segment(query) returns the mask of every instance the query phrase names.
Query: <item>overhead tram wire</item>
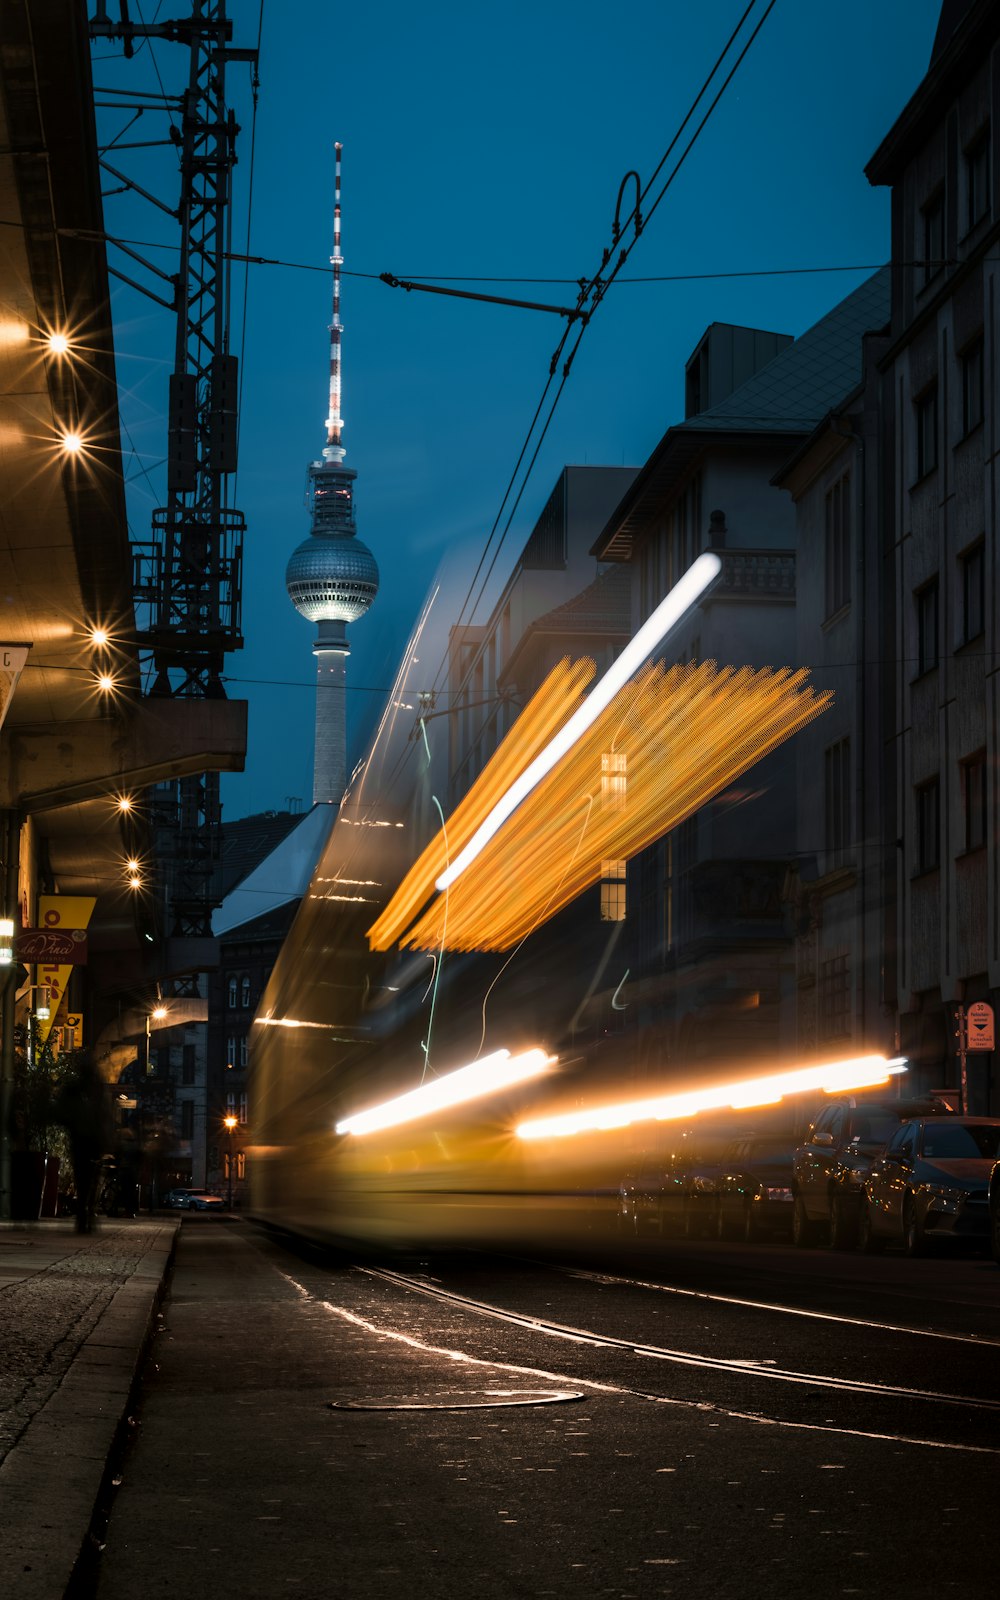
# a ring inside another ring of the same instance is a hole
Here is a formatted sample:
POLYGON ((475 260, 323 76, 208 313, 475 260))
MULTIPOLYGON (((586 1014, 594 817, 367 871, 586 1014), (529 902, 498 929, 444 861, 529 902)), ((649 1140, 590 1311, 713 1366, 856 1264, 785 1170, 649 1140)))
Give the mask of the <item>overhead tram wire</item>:
MULTIPOLYGON (((632 210, 620 226, 616 217, 613 249, 631 226, 634 230, 631 242, 621 248, 618 259, 607 278, 601 278, 612 250, 604 250, 601 266, 581 288, 578 305, 582 312, 588 299, 594 297, 588 316, 580 318, 576 339, 563 366, 563 374, 521 484, 471 609, 473 615, 485 592, 566 383, 590 319, 603 298, 608 286, 615 280, 700 135, 777 2, 770 0, 653 202, 643 221, 641 207, 734 45, 757 1, 750 1, 719 54, 652 175, 638 195, 632 210)), ((459 628, 485 562, 536 425, 573 326, 570 322, 564 331, 551 361, 549 376, 495 520, 455 623, 459 628)), ((432 686, 437 689, 448 658, 443 657, 432 686)))
MULTIPOLYGON (((750 0, 698 91, 646 187, 640 193, 629 217, 619 226, 617 216, 612 246, 603 252, 601 265, 589 280, 581 280, 576 309, 583 314, 588 298, 600 287, 589 313, 580 316, 576 343, 564 365, 563 374, 506 523, 474 603, 473 613, 483 596, 571 370, 572 364, 592 315, 607 290, 601 276, 613 250, 627 228, 634 225, 636 233, 631 245, 623 249, 607 283, 613 282, 643 230, 640 206, 711 86, 758 0, 750 0)), ((568 321, 550 362, 549 374, 496 516, 459 611, 455 627, 460 627, 529 447, 574 322, 568 321)), ((649 215, 656 209, 774 7, 776 0, 770 0, 708 109, 657 196, 649 215)), ((384 782, 391 785, 410 758, 412 746, 407 742, 384 782)), ((440 692, 443 674, 447 671, 449 657, 447 653, 440 659, 431 688, 432 695, 440 692)), ((459 687, 459 693, 467 681, 467 673, 459 687)))

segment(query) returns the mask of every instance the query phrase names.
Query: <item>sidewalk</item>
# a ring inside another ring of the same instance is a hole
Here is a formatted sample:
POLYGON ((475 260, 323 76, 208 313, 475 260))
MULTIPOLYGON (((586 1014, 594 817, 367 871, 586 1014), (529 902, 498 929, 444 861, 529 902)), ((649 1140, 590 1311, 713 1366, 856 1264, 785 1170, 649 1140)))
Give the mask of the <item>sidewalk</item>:
POLYGON ((109 1455, 126 1418, 130 1394, 154 1323, 180 1223, 172 1218, 103 1222, 95 1235, 76 1235, 72 1219, 36 1223, 0 1224, 0 1548, 0 1570, 5 1600, 61 1600, 88 1534, 109 1455))

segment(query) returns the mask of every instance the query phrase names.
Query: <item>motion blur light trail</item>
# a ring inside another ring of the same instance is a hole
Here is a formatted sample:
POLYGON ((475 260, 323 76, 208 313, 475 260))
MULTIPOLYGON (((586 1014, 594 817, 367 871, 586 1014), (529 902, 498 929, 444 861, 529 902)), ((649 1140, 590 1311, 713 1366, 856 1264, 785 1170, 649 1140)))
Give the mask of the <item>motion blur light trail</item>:
MULTIPOLYGON (((619 690, 607 707, 493 837, 446 896, 440 894, 399 942, 420 950, 505 950, 605 876, 604 862, 627 860, 669 831, 826 709, 833 697, 808 687, 806 671, 724 667, 705 662, 666 667, 661 662, 648 666, 619 690)), ((465 801, 483 805, 524 759, 518 741, 518 722, 465 801)), ((368 935, 374 948, 385 948, 413 912, 409 879, 398 892, 407 902, 401 909, 395 896, 368 935)), ((549 708, 554 691, 550 679, 540 692, 549 708)), ((579 692, 569 678, 564 693, 579 692)), ((440 854, 444 842, 436 840, 431 848, 440 854)), ((452 819, 448 824, 448 839, 454 844, 452 819)))
POLYGON ((448 888, 464 873, 515 810, 583 737, 665 637, 718 576, 723 563, 712 551, 699 556, 649 616, 587 697, 539 754, 526 766, 489 812, 465 847, 450 862, 435 884, 440 892, 448 888))
POLYGON ((887 1059, 877 1055, 832 1062, 688 1092, 589 1108, 582 1111, 522 1122, 515 1131, 524 1140, 568 1137, 578 1133, 619 1129, 637 1122, 686 1119, 708 1110, 742 1109, 778 1103, 785 1095, 814 1091, 841 1093, 886 1084, 891 1077, 907 1071, 906 1058, 887 1059))
POLYGON ((539 1075, 555 1064, 556 1058, 539 1049, 533 1049, 512 1057, 509 1050, 502 1049, 489 1056, 443 1076, 412 1091, 342 1120, 336 1124, 336 1133, 362 1135, 409 1122, 433 1112, 468 1102, 539 1075))

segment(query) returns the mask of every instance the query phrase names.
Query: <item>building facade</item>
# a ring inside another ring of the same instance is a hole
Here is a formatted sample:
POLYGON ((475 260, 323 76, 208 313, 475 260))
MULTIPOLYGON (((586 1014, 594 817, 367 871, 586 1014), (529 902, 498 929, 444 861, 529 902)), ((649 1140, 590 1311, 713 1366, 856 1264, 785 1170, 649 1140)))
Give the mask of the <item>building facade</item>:
MULTIPOLYGON (((882 488, 865 536, 879 539, 886 570, 881 617, 887 667, 883 688, 890 717, 886 796, 897 850, 885 958, 894 988, 899 1044, 923 1088, 959 1083, 955 1033, 968 1003, 1000 998, 1000 887, 997 846, 998 683, 996 650, 997 468, 999 415, 997 306, 1000 293, 1000 12, 987 0, 944 5, 929 72, 867 166, 868 180, 892 193, 892 304, 887 346, 878 364, 882 488)), ((993 1057, 970 1057, 967 1100, 973 1111, 997 1110, 1000 1103, 993 1057)))

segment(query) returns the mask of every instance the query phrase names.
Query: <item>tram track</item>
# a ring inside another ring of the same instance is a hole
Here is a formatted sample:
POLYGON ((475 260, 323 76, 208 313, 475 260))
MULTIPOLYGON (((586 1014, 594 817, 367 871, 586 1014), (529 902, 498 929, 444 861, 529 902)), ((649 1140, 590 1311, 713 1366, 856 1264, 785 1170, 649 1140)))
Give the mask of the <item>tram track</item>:
MULTIPOLYGON (((636 1356, 706 1371, 842 1393, 961 1408, 994 1413, 1000 1412, 1000 1399, 973 1396, 906 1385, 885 1384, 862 1379, 844 1379, 828 1374, 784 1368, 747 1359, 735 1360, 618 1337, 506 1309, 391 1269, 366 1266, 354 1269, 387 1283, 536 1334, 598 1349, 618 1349, 636 1356)), ((907 1333, 913 1330, 890 1330, 907 1333)), ((862 1323, 858 1326, 879 1326, 862 1323)))

